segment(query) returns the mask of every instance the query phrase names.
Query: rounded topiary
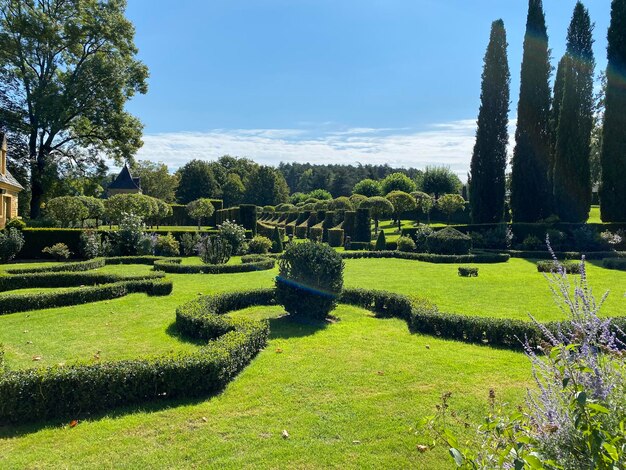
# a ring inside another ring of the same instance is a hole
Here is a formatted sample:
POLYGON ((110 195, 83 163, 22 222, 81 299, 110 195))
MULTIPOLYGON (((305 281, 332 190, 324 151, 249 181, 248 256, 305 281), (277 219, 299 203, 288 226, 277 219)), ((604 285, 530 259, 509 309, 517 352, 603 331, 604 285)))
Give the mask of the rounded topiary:
POLYGON ((404 252, 415 252, 416 250, 416 245, 412 238, 406 236, 402 236, 398 238, 397 243, 397 251, 404 252))
POLYGON ((307 241, 303 243, 291 244, 285 252, 279 262, 279 275, 276 279, 276 292, 277 300, 285 309, 289 313, 295 316, 321 320, 325 319, 336 305, 343 288, 343 277, 344 263, 341 257, 336 251, 326 244, 307 241))
POLYGON ((427 240, 429 251, 432 253, 446 255, 462 255, 467 254, 470 252, 472 245, 472 238, 451 227, 447 227, 439 231, 435 232, 428 236, 427 240))

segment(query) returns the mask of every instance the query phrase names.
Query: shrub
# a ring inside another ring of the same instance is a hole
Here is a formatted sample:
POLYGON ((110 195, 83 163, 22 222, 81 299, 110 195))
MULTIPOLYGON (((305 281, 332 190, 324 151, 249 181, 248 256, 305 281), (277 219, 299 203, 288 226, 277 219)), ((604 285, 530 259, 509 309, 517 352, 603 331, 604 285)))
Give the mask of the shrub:
POLYGON ((206 264, 217 265, 226 264, 230 259, 232 251, 232 248, 225 238, 213 236, 205 236, 201 238, 198 247, 198 253, 202 261, 206 264))
POLYGON ((256 235, 248 244, 248 253, 253 254, 267 254, 272 247, 272 241, 268 238, 264 236, 256 235))
POLYGON ((22 219, 18 218, 13 218, 9 219, 5 226, 5 229, 14 228, 19 230, 23 230, 27 225, 22 219))
POLYGON ((170 232, 166 235, 162 235, 157 237, 154 249, 155 255, 160 256, 172 257, 180 255, 180 244, 170 232))
POLYGON ((97 257, 101 254, 101 242, 100 235, 96 231, 90 230, 85 231, 81 232, 80 239, 80 254, 83 258, 88 259, 93 259, 97 257))
POLYGON ((415 251, 419 252, 424 253, 428 251, 428 237, 434 233, 433 229, 426 225, 422 225, 420 224, 409 232, 411 237, 415 243, 416 246, 415 251))
POLYGON ((21 231, 15 228, 10 228, 1 232, 0 233, 0 262, 6 263, 13 259, 22 249, 24 245, 24 237, 21 231))
POLYGON ((191 256, 196 254, 196 250, 201 237, 198 232, 185 232, 181 237, 180 243, 183 256, 191 256))
POLYGON ((58 261, 62 261, 66 260, 70 257, 71 253, 69 249, 65 244, 61 243, 57 243, 49 247, 43 248, 42 253, 49 255, 58 261))
POLYGON ((137 247, 136 254, 141 256, 150 255, 155 255, 155 250, 157 238, 157 235, 153 233, 149 234, 144 233, 141 237, 139 243, 137 247))
POLYGON ((547 273, 558 273, 565 270, 567 274, 581 274, 581 267, 580 262, 570 261, 559 262, 554 260, 550 260, 548 261, 541 261, 537 262, 537 268, 538 272, 547 273))
POLYGON ((271 242, 272 243, 271 250, 272 253, 282 253, 283 251, 283 236, 280 231, 277 225, 276 227, 275 225, 274 229, 271 242))
POLYGON ((47 202, 45 210, 47 216, 61 224, 62 226, 66 227, 83 220, 87 218, 89 214, 87 207, 84 205, 78 197, 70 196, 64 196, 51 199, 47 202))
POLYGON ((276 279, 277 295, 277 301, 284 306, 286 311, 295 316, 323 320, 337 304, 337 300, 343 288, 343 277, 344 263, 341 257, 336 251, 326 244, 309 242, 290 245, 279 262, 279 275, 276 279))
POLYGON ((119 227, 117 232, 112 233, 112 247, 114 255, 123 256, 130 256, 137 255, 141 240, 144 238, 145 226, 141 218, 133 214, 123 214, 119 227))
POLYGON ((514 236, 510 227, 505 224, 499 224, 497 227, 483 232, 483 239, 484 247, 494 249, 507 249, 511 248, 514 236))
POLYGON ((375 246, 375 250, 378 251, 385 251, 387 248, 386 240, 384 231, 382 230, 378 233, 378 237, 375 246))
POLYGON ((339 228, 328 229, 328 244, 332 247, 339 247, 343 246, 344 242, 344 230, 339 228))
POLYGON ((529 234, 522 242, 522 249, 531 251, 540 250, 545 247, 545 241, 540 240, 539 238, 534 235, 529 234))
POLYGON ((402 236, 398 238, 397 243, 397 250, 401 252, 415 252, 416 250, 416 244, 410 237, 402 236))
POLYGON ((603 267, 607 269, 626 271, 626 259, 614 258, 606 258, 604 259, 603 260, 603 267))
POLYGON ((465 200, 460 195, 456 194, 446 194, 438 198, 437 203, 437 208, 443 213, 447 215, 448 224, 452 215, 453 214, 463 209, 465 204, 465 200))
POLYGON ((572 232, 572 236, 575 249, 579 251, 601 251, 609 249, 610 247, 598 233, 594 228, 586 226, 575 229, 572 232))
POLYGON ((246 240, 246 233, 244 227, 233 222, 227 220, 218 227, 220 236, 222 238, 230 245, 232 254, 237 255, 244 254, 247 248, 245 240, 246 240))
POLYGON ((439 231, 435 232, 428 236, 427 240, 429 251, 436 254, 459 255, 468 254, 471 248, 471 237, 468 236, 451 227, 447 227, 439 231))
POLYGON ((478 275, 478 267, 461 266, 459 267, 458 268, 458 272, 459 276, 466 277, 477 277, 478 275))
POLYGON ((567 235, 563 232, 557 229, 548 229, 546 232, 546 236, 549 240, 551 247, 556 251, 560 251, 565 245, 567 239, 567 235))

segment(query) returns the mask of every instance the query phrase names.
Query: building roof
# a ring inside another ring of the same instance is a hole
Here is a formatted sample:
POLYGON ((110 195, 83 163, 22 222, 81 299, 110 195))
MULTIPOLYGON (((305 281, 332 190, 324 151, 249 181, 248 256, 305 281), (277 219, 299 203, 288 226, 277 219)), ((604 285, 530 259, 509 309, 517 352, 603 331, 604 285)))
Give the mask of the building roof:
MULTIPOLYGON (((24 188, 12 175, 7 169, 4 175, 0 173, 0 183, 2 183, 15 187, 16 189, 23 190, 24 188)), ((0 149, 6 149, 7 142, 6 141, 6 134, 0 130, 0 149)))
POLYGON ((140 190, 140 178, 133 178, 127 165, 125 164, 121 171, 114 181, 110 184, 108 189, 133 190, 140 190))

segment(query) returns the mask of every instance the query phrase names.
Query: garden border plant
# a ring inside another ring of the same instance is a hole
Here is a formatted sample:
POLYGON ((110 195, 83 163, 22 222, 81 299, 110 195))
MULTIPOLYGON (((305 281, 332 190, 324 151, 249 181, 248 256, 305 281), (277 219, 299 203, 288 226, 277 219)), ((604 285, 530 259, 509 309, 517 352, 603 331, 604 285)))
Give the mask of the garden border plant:
POLYGON ((275 268, 275 259, 265 256, 263 256, 250 262, 250 258, 246 258, 246 263, 242 259, 242 264, 217 264, 213 265, 209 264, 199 265, 183 265, 181 258, 162 259, 154 262, 154 270, 161 271, 168 273, 183 274, 221 274, 240 273, 269 270, 275 268))

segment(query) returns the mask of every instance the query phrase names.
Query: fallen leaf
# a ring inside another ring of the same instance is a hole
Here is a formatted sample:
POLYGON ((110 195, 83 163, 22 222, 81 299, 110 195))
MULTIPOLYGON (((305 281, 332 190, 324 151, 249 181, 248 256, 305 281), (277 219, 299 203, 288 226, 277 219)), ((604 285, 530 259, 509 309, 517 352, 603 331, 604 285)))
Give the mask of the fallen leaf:
POLYGON ((417 445, 417 450, 421 453, 423 453, 429 450, 429 447, 424 445, 417 445))
POLYGON ((284 439, 288 439, 289 437, 289 432, 288 434, 287 430, 283 430, 282 433, 283 440, 284 439))
POLYGON ((355 441, 352 441, 352 443, 357 445, 362 443, 360 442, 362 441, 357 440, 353 440, 355 441))
POLYGON ((277 348, 275 352, 278 353, 282 353, 283 351, 282 349, 278 348, 277 348))
POLYGON ((34 361, 40 361, 42 360, 42 356, 33 356, 32 359, 34 361))
POLYGON ((384 375, 384 371, 379 371, 378 370, 377 375, 382 376, 384 375))
POLYGON ((78 422, 78 420, 72 420, 70 423, 70 428, 73 428, 77 426, 78 422))
POLYGON ((427 348, 425 349, 430 349, 430 345, 427 344, 425 347, 427 348))
POLYGON ((208 419, 205 417, 203 417, 201 418, 203 422, 208 422, 208 419))

